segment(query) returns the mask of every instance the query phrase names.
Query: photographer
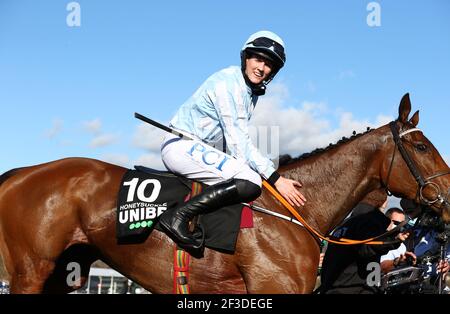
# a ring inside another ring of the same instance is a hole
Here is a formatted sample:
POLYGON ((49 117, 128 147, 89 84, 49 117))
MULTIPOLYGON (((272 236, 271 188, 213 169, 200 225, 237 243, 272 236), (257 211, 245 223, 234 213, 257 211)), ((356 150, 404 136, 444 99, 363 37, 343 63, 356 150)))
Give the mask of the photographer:
MULTIPOLYGON (((398 249, 390 251, 385 255, 381 257, 381 267, 383 273, 387 273, 393 270, 406 266, 416 265, 424 270, 423 278, 421 283, 416 283, 416 287, 403 287, 403 290, 412 290, 417 289, 416 293, 438 293, 438 283, 441 277, 440 274, 445 278, 450 268, 448 261, 450 257, 450 248, 447 239, 449 233, 448 228, 432 210, 425 206, 420 206, 409 200, 402 199, 400 204, 404 210, 415 222, 412 236, 403 244, 398 249), (442 259, 441 252, 446 247, 445 259, 442 259)), ((402 289, 398 288, 397 292, 402 293, 402 289)))
MULTIPOLYGON (((415 265, 417 261, 416 255, 412 252, 408 251, 404 243, 401 243, 397 249, 389 251, 387 254, 383 255, 380 259, 381 269, 384 274, 392 270, 396 267, 400 265, 410 264, 415 265)), ((403 211, 398 208, 391 208, 384 214, 391 220, 391 224, 388 229, 390 230, 405 220, 406 218, 404 211, 403 211)))
MULTIPOLYGON (((377 286, 368 285, 367 280, 368 274, 367 265, 372 262, 379 262, 382 255, 399 246, 399 244, 373 245, 369 245, 365 244, 348 246, 329 243, 323 262, 321 276, 321 285, 316 292, 323 294, 374 294, 380 292, 377 286)), ((359 240, 377 236, 393 228, 392 221, 382 213, 383 209, 381 204, 385 203, 387 197, 383 190, 380 194, 381 201, 374 207, 370 204, 360 203, 354 209, 351 217, 335 230, 333 235, 337 237, 344 237, 359 240)), ((394 237, 403 241, 408 237, 408 233, 392 235, 385 240, 394 240, 394 237)))

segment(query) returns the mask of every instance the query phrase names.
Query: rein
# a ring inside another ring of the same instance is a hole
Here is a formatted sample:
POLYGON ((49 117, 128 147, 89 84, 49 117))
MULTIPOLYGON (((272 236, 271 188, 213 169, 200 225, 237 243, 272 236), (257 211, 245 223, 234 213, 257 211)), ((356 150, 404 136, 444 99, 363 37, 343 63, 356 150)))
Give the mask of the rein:
MULTIPOLYGON (((256 211, 288 221, 302 227, 306 227, 303 223, 291 217, 272 211, 260 206, 252 204, 244 203, 240 203, 250 208, 255 211, 256 211)), ((402 227, 408 223, 406 221, 401 223, 391 230, 376 237, 371 239, 380 238, 396 231, 402 228, 402 227)), ((335 238, 332 240, 327 237, 323 237, 317 236, 321 239, 335 243, 335 238)), ((398 240, 393 241, 386 241, 374 244, 389 244, 398 242, 398 240)), ((340 238, 339 240, 346 241, 359 241, 359 240, 353 240, 344 238, 340 238)), ((371 245, 375 243, 364 243, 371 245)), ((346 245, 346 243, 337 243, 338 244, 342 244, 346 245)), ((367 240, 360 240, 365 242, 367 240)), ((358 244, 357 242, 353 244, 358 244)))
POLYGON ((361 244, 380 245, 392 243, 392 241, 374 241, 378 239, 394 232, 396 228, 403 226, 406 222, 402 222, 402 226, 401 224, 394 229, 382 234, 378 236, 363 240, 356 240, 344 238, 334 239, 323 235, 308 224, 304 219, 273 187, 267 182, 263 180, 263 186, 267 189, 274 195, 276 199, 280 201, 291 213, 308 231, 320 239, 332 243, 342 245, 356 245, 361 244))

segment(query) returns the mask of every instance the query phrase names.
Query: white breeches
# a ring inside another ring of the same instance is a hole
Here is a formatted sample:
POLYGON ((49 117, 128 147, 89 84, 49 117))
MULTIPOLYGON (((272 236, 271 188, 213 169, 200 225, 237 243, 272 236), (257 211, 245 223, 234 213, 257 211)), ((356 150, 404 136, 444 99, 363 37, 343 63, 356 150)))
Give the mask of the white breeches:
POLYGON ((161 146, 162 160, 168 170, 182 176, 202 182, 208 185, 212 185, 219 182, 232 178, 248 180, 261 187, 262 183, 260 175, 249 167, 249 166, 243 159, 236 159, 224 153, 197 140, 190 140, 180 139, 176 136, 171 134, 166 136, 161 146))

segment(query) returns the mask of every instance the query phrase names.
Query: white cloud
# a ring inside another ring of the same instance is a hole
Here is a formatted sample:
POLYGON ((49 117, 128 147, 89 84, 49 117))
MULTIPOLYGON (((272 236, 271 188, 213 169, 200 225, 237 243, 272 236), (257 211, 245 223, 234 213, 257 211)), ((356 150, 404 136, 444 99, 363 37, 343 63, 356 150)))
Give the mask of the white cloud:
POLYGON ((100 119, 93 119, 95 120, 87 121, 83 122, 83 128, 88 132, 94 134, 99 134, 101 129, 102 124, 100 119))
POLYGON ((110 163, 124 167, 128 168, 131 166, 130 162, 130 158, 125 154, 116 154, 112 153, 114 154, 106 154, 102 155, 100 159, 105 161, 106 162, 110 163))
POLYGON ((109 133, 103 133, 101 129, 102 129, 102 124, 101 120, 97 118, 92 120, 82 122, 83 129, 89 133, 93 136, 89 144, 90 147, 95 148, 104 147, 112 144, 116 142, 119 138, 117 135, 109 133))
POLYGON ((136 165, 140 165, 151 168, 159 170, 166 170, 166 169, 161 159, 160 153, 149 153, 143 154, 139 156, 133 161, 127 154, 115 153, 110 153, 108 154, 104 154, 99 158, 106 162, 117 165, 127 168, 132 168, 136 165))
POLYGON ((112 144, 117 141, 117 136, 112 134, 104 134, 97 136, 91 140, 89 146, 93 148, 104 147, 112 144))
POLYGON ((133 161, 133 165, 141 165, 159 170, 167 170, 162 162, 161 157, 160 147, 164 137, 168 133, 150 125, 146 124, 139 124, 136 129, 132 139, 132 146, 143 149, 147 152, 139 156, 133 161))
POLYGON ((141 165, 159 170, 167 170, 162 162, 160 153, 149 153, 140 156, 132 163, 135 165, 141 165))
POLYGON ((155 127, 145 124, 140 124, 137 128, 133 137, 133 146, 145 149, 151 152, 159 152, 161 144, 163 137, 168 133, 155 127))
POLYGON ((45 137, 51 139, 58 135, 62 130, 63 128, 63 120, 59 119, 54 119, 52 123, 52 127, 49 129, 45 131, 45 137))
POLYGON ((329 143, 334 143, 344 136, 348 137, 351 136, 353 131, 360 132, 366 131, 367 127, 375 128, 385 124, 394 119, 384 115, 379 115, 374 121, 364 120, 356 120, 350 112, 339 112, 330 110, 326 103, 303 102, 300 108, 282 106, 288 96, 288 90, 281 84, 274 84, 270 89, 267 96, 261 97, 255 110, 251 124, 257 126, 279 126, 279 134, 280 154, 288 153, 294 156, 320 148, 328 146, 329 143), (339 123, 338 127, 333 129, 331 126, 331 119, 333 115, 337 115, 339 123))

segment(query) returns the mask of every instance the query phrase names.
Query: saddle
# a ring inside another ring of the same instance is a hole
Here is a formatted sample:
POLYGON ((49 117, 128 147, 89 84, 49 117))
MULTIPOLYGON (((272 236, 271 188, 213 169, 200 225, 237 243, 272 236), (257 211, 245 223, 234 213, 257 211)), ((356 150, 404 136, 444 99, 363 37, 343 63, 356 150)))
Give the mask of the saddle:
MULTIPOLYGON (((123 176, 118 194, 117 209, 116 234, 118 244, 136 244, 145 242, 155 228, 162 231, 158 224, 159 217, 165 210, 179 206, 189 199, 192 190, 204 185, 200 183, 174 174, 170 172, 157 170, 141 166, 135 166, 135 169, 129 169, 123 176)), ((242 204, 224 207, 211 213, 199 216, 197 220, 198 227, 204 231, 205 246, 226 253, 234 253, 244 208, 242 204)), ((248 219, 248 214, 251 210, 246 209, 244 218, 248 219)))

